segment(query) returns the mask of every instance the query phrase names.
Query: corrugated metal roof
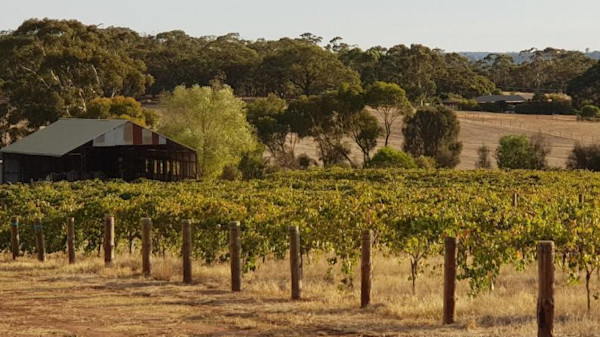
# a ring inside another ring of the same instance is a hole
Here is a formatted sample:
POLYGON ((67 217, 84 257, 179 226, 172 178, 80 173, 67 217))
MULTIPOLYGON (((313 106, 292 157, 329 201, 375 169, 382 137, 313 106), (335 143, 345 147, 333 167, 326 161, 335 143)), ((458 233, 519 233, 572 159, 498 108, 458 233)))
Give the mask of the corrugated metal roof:
POLYGON ((84 119, 60 119, 60 120, 10 145, 0 149, 0 153, 14 153, 45 156, 60 157, 92 140, 97 137, 119 126, 128 122, 127 120, 106 120, 84 119))
POLYGON ((526 99, 519 95, 490 95, 488 96, 484 96, 476 97, 475 100, 479 103, 492 103, 499 102, 503 101, 509 103, 515 102, 519 103, 522 102, 526 102, 526 99))

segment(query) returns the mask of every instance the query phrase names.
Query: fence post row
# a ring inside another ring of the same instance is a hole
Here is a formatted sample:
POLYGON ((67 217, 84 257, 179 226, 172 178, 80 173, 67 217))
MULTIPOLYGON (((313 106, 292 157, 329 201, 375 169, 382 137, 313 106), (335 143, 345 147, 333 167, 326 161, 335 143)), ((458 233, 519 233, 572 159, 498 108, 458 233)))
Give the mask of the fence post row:
POLYGON ((34 230, 36 242, 36 251, 38 260, 42 262, 46 261, 46 255, 44 237, 43 233, 43 229, 40 218, 35 221, 34 228, 34 230))
POLYGON ((74 230, 74 217, 73 219, 72 217, 67 219, 67 244, 68 256, 69 264, 74 264, 76 261, 74 243, 74 235, 75 237, 74 230))
POLYGON ((371 298, 372 274, 372 250, 373 234, 372 230, 363 230, 362 234, 361 251, 361 308, 364 308, 369 305, 371 298))
POLYGON ((191 226, 191 221, 187 219, 182 221, 183 244, 182 247, 183 281, 186 284, 190 284, 192 281, 192 272, 191 253, 192 249, 191 226))
POLYGON ((301 298, 302 286, 302 280, 303 274, 302 267, 302 259, 300 247, 300 237, 299 230, 298 226, 289 226, 290 238, 290 258, 291 280, 291 298, 296 300, 301 298))
POLYGON ((457 245, 457 239, 452 237, 447 237, 445 240, 445 250, 444 273, 443 317, 443 324, 451 324, 455 322, 456 284, 456 267, 457 245))
POLYGON ((240 221, 234 221, 229 223, 230 239, 230 248, 231 270, 231 287, 233 292, 241 291, 242 274, 241 265, 241 242, 240 238, 241 236, 240 225, 240 221))
MULTIPOLYGON (((553 241, 540 241, 537 246, 538 258, 538 286, 537 314, 538 336, 543 337, 554 337, 554 309, 555 305, 554 292, 554 264, 555 246, 553 241)), ((446 237, 445 242, 443 316, 443 324, 451 324, 455 322, 457 258, 457 239, 453 237, 446 237)), ((371 300, 372 272, 372 254, 373 234, 372 230, 364 230, 362 234, 361 247, 361 308, 368 306, 371 300)), ((290 226, 290 261, 292 285, 292 299, 301 299, 302 281, 303 272, 299 230, 298 226, 290 226)), ((229 225, 230 255, 231 261, 231 287, 234 292, 241 291, 242 276, 241 253, 241 230, 239 221, 231 221, 229 225)), ((192 248, 191 221, 187 219, 182 221, 183 243, 182 249, 183 263, 183 282, 189 284, 192 280, 192 273, 191 254, 192 248)), ((148 278, 151 274, 152 234, 152 220, 144 216, 141 220, 142 228, 142 244, 143 274, 148 278)), ((114 217, 106 214, 104 244, 106 265, 112 264, 114 256, 114 217)), ((46 261, 46 254, 43 230, 41 219, 36 219, 33 227, 35 236, 37 259, 42 262, 46 261)), ((70 265, 75 263, 74 236, 74 218, 67 218, 67 240, 69 260, 70 265)), ((18 217, 11 217, 12 238, 11 242, 13 259, 20 255, 19 248, 18 217)), ((519 196, 516 192, 513 196, 513 205, 517 205, 519 196)), ((584 203, 584 195, 579 193, 579 202, 584 203)))
POLYGON ((106 266, 112 266, 114 258, 114 237, 115 239, 114 230, 115 230, 114 223, 114 216, 109 214, 105 214, 104 242, 104 260, 106 266))
POLYGON ((554 337, 554 307, 555 303, 554 298, 554 241, 540 241, 537 246, 538 258, 538 276, 539 282, 537 308, 538 337, 554 337))
POLYGON ((13 260, 17 260, 15 259, 20 255, 19 230, 19 222, 17 217, 12 217, 11 220, 11 244, 12 256, 13 260))
POLYGON ((141 218, 142 228, 142 272, 145 277, 151 277, 151 265, 152 243, 152 234, 151 236, 152 228, 152 222, 150 218, 146 217, 141 218))

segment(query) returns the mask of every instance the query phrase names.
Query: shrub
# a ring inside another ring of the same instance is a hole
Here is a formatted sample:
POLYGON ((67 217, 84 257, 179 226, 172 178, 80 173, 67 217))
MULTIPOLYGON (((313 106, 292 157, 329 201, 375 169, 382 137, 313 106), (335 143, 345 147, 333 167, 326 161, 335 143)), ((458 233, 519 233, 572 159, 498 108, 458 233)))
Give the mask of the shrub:
POLYGON ((490 152, 491 152, 488 146, 486 145, 481 145, 478 149, 477 151, 478 159, 475 165, 477 169, 489 169, 492 167, 492 163, 490 157, 490 152))
POLYGON ((577 169, 595 171, 600 171, 600 144, 584 145, 577 143, 573 149, 567 161, 567 168, 572 169, 577 169))
POLYGON ((461 110, 470 111, 477 111, 478 109, 478 104, 476 100, 472 99, 466 99, 461 101, 460 106, 461 110))
POLYGON ((542 135, 536 135, 529 138, 523 134, 521 135, 511 135, 503 136, 499 141, 499 145, 496 151, 496 158, 498 167, 505 169, 532 169, 536 170, 548 168, 546 157, 550 152, 550 145, 542 135))
POLYGON ((600 117, 600 108, 596 106, 592 105, 587 105, 583 107, 579 113, 579 116, 583 119, 593 118, 597 118, 600 117))
POLYGON ((253 179, 263 178, 264 177, 267 165, 263 158, 264 146, 258 146, 257 150, 246 152, 242 154, 240 161, 237 167, 241 174, 242 178, 246 180, 253 179))
POLYGON ((317 162, 306 154, 302 154, 297 157, 297 163, 300 168, 305 170, 312 166, 317 166, 317 162))
POLYGON ((415 163, 418 167, 418 168, 425 169, 433 169, 436 167, 436 163, 434 158, 426 156, 420 156, 414 159, 415 163))
POLYGON ((236 166, 232 165, 228 165, 223 168, 220 178, 224 180, 235 181, 233 180, 238 180, 242 177, 242 173, 240 171, 236 166))
POLYGON ((376 168, 399 168, 410 169, 417 168, 417 165, 412 157, 405 152, 388 147, 383 147, 379 149, 370 161, 367 167, 376 168))

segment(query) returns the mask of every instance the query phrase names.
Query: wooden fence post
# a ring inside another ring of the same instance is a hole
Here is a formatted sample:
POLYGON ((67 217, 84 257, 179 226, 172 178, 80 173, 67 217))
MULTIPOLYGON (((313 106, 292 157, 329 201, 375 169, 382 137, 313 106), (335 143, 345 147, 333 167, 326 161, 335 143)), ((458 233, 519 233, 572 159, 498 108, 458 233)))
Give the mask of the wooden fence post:
POLYGON ((540 241, 537 246, 538 256, 538 273, 539 283, 537 309, 538 337, 554 337, 554 282, 554 241, 540 241))
POLYGON ((20 251, 19 246, 20 246, 19 237, 19 222, 17 217, 12 217, 11 220, 11 247, 13 260, 17 260, 15 259, 20 255, 20 251))
POLYGON ((362 234, 361 251, 361 308, 365 308, 369 305, 371 298, 372 272, 372 230, 363 230, 362 234))
POLYGON ((150 218, 146 217, 141 218, 142 228, 142 260, 143 274, 146 278, 151 276, 151 265, 152 243, 152 234, 151 236, 152 228, 152 222, 150 218))
POLYGON ((298 226, 289 226, 290 238, 290 257, 291 279, 291 295, 292 299, 296 300, 301 298, 302 286, 302 278, 303 274, 302 267, 302 258, 300 248, 300 237, 299 230, 298 226))
POLYGON ((69 264, 74 264, 76 261, 74 243, 74 238, 75 234, 74 229, 74 218, 71 217, 67 219, 67 244, 68 256, 69 264))
POLYGON ((104 256, 105 266, 113 266, 114 254, 114 216, 109 214, 105 214, 104 238, 103 242, 104 250, 104 256))
POLYGON ((585 202, 585 198, 583 193, 580 193, 578 197, 579 204, 583 204, 585 202))
POLYGON ((234 221, 229 223, 230 237, 230 248, 231 270, 231 287, 233 292, 241 291, 242 274, 241 263, 241 238, 240 221, 234 221))
POLYGON ((457 245, 457 239, 452 237, 447 237, 445 240, 445 251, 444 274, 444 287, 443 310, 443 324, 451 324, 455 322, 455 309, 456 299, 455 295, 456 285, 456 267, 457 245))
POLYGON ((183 279, 184 284, 190 284, 192 281, 192 270, 191 255, 192 249, 191 226, 191 221, 187 219, 182 221, 183 245, 182 244, 183 279))
POLYGON ((518 205, 518 201, 519 197, 518 193, 514 193, 513 196, 513 207, 517 207, 518 205))
POLYGON ((42 224, 40 219, 37 219, 34 225, 34 229, 36 242, 36 249, 37 257, 39 261, 44 262, 46 261, 46 256, 45 243, 42 224))

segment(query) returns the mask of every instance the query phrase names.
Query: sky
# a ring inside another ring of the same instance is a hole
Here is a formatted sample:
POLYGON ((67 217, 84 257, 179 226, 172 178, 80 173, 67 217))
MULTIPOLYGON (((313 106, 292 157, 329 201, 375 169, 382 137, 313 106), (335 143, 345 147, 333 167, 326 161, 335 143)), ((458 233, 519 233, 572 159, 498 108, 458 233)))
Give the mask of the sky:
POLYGON ((128 27, 142 34, 154 34, 165 31, 183 30, 191 36, 221 35, 236 31, 244 39, 295 37, 307 32, 320 36, 326 41, 338 36, 346 43, 364 48, 380 45, 386 47, 401 44, 417 43, 450 51, 478 51, 499 52, 518 51, 534 47, 539 48, 551 47, 581 50, 600 50, 600 0, 506 0, 500 1, 470 0, 309 0, 296 1, 276 0, 159 0, 0 0, 0 30, 16 29, 25 19, 34 18, 76 19, 86 24, 100 24, 104 27, 113 26, 128 27))

